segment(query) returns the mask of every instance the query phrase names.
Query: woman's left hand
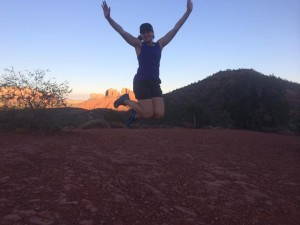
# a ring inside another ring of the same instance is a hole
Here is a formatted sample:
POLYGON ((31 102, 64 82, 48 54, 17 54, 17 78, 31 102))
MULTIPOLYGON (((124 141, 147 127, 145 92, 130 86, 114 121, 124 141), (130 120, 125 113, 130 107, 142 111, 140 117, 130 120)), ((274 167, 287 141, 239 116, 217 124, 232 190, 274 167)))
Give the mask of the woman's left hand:
POLYGON ((102 2, 102 5, 103 11, 105 18, 109 18, 110 16, 110 6, 109 8, 105 0, 102 2))
POLYGON ((193 10, 193 4, 191 0, 187 0, 187 11, 190 12, 193 10))

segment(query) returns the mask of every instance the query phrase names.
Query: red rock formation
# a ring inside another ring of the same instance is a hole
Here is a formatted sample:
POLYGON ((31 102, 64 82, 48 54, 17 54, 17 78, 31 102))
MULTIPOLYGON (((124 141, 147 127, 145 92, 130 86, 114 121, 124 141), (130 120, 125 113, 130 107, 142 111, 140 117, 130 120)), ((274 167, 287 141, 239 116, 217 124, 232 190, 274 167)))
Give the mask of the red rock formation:
POLYGON ((130 89, 126 88, 123 88, 120 93, 119 91, 115 89, 111 88, 105 92, 105 95, 101 94, 92 93, 89 97, 91 98, 86 101, 80 102, 82 103, 72 105, 72 107, 76 107, 85 109, 89 110, 99 108, 103 108, 112 109, 120 111, 127 111, 129 108, 126 106, 121 106, 116 109, 113 104, 116 99, 122 95, 126 93, 129 94, 131 100, 136 101, 134 93, 130 89))
POLYGON ((119 96, 119 94, 118 90, 111 88, 107 90, 105 95, 108 96, 117 96, 115 97, 119 96))
POLYGON ((104 94, 92 93, 90 95, 90 99, 99 99, 104 97, 105 95, 104 94))

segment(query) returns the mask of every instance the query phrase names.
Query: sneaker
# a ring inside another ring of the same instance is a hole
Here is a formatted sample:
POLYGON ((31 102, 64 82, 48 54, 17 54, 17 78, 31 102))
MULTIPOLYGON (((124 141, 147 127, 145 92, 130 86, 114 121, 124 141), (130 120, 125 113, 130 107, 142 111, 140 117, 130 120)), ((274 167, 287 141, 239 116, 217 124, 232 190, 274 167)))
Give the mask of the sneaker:
POLYGON ((129 95, 127 94, 125 94, 121 96, 114 102, 114 107, 117 108, 121 105, 125 105, 124 102, 125 100, 129 100, 129 95))
POLYGON ((136 111, 132 110, 129 111, 131 111, 128 119, 127 122, 126 126, 129 128, 130 128, 131 124, 137 120, 136 117, 136 113, 137 115, 136 111))

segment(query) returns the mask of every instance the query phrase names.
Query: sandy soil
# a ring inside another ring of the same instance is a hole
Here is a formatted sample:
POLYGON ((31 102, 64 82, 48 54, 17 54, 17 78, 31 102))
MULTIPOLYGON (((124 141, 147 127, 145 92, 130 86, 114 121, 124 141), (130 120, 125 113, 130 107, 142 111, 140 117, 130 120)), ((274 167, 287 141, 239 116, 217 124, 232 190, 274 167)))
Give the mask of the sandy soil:
POLYGON ((40 225, 111 225, 194 225, 199 224, 244 225, 257 224, 300 225, 300 137, 244 131, 228 130, 151 129, 105 129, 101 130, 77 130, 53 135, 0 133, 0 225, 25 225, 29 224, 40 225))

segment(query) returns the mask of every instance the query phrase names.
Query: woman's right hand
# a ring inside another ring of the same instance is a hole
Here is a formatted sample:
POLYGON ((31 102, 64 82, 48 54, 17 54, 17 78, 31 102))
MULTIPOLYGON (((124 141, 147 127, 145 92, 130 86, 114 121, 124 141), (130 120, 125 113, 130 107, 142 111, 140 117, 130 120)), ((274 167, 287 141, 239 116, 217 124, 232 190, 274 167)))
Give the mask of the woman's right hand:
POLYGON ((105 18, 109 18, 110 16, 110 6, 109 8, 105 0, 102 2, 102 5, 103 11, 105 18))

